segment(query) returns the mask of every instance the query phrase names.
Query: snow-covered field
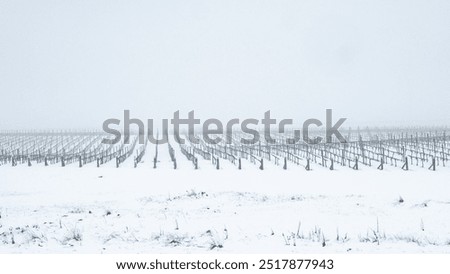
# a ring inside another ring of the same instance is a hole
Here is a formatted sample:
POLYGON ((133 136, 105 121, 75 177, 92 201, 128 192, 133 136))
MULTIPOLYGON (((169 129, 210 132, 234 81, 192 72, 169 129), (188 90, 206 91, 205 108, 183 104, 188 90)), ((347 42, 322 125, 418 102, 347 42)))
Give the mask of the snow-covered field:
POLYGON ((200 169, 194 170, 188 160, 180 161, 178 170, 173 170, 167 156, 162 158, 157 169, 153 170, 150 155, 136 169, 130 164, 116 168, 111 164, 98 168, 93 164, 79 168, 74 164, 65 167, 36 165, 30 168, 25 165, 0 167, 0 253, 207 253, 212 252, 235 253, 297 253, 306 252, 329 253, 364 252, 393 253, 450 252, 450 167, 433 172, 419 167, 406 172, 399 168, 389 167, 382 171, 367 167, 357 171, 342 166, 334 171, 318 168, 308 172, 301 167, 291 166, 287 171, 274 166, 261 171, 255 166, 247 166, 240 170, 224 162, 220 171, 206 161, 200 164, 200 169))

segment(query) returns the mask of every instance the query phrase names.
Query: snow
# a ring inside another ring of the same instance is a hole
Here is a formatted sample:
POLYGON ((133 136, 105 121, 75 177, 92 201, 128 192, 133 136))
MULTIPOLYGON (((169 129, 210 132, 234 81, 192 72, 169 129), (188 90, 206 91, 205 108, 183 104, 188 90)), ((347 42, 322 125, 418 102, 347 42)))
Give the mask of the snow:
POLYGON ((266 161, 267 170, 259 170, 257 165, 244 160, 242 170, 221 158, 223 165, 219 171, 208 160, 200 160, 198 171, 177 149, 178 169, 174 170, 166 147, 160 146, 158 168, 153 168, 154 147, 149 146, 143 161, 134 169, 131 157, 118 169, 112 164, 98 168, 92 163, 81 168, 75 163, 65 167, 36 165, 0 166, 0 253, 252 253, 295 253, 302 252, 325 253, 413 253, 450 253, 450 200, 449 183, 450 167, 441 167, 435 172, 419 167, 406 171, 391 166, 382 171, 364 166, 358 171, 339 166, 333 172, 315 165, 311 171, 292 164, 285 170, 266 161))

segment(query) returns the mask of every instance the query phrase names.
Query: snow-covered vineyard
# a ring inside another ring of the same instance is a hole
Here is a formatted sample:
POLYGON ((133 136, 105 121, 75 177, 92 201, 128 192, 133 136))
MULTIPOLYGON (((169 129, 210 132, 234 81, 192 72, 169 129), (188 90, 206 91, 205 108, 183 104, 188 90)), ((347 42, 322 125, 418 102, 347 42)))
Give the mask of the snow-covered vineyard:
POLYGON ((233 135, 231 144, 186 143, 180 146, 171 135, 168 144, 139 143, 135 135, 129 144, 104 145, 100 142, 106 135, 99 133, 31 133, 3 132, 0 137, 0 252, 30 252, 34 253, 65 252, 113 253, 134 252, 388 252, 450 252, 450 209, 449 174, 450 138, 443 129, 423 130, 405 130, 346 132, 347 144, 338 143, 311 145, 286 143, 287 135, 276 135, 276 144, 258 143, 252 146, 239 143, 240 133, 233 135))
POLYGON ((66 166, 72 164, 82 167, 91 163, 99 167, 112 163, 118 168, 122 166, 137 166, 151 162, 153 168, 158 168, 162 155, 167 154, 171 160, 173 169, 177 169, 179 162, 187 160, 192 163, 192 168, 197 169, 211 165, 218 169, 231 165, 239 169, 256 167, 263 171, 266 167, 279 166, 286 169, 300 165, 309 171, 315 168, 327 168, 331 170, 346 166, 357 171, 361 166, 374 167, 382 171, 385 166, 392 166, 407 170, 412 166, 427 168, 434 171, 440 167, 445 168, 450 156, 450 138, 443 129, 425 130, 409 129, 411 130, 382 131, 378 130, 374 133, 368 130, 355 132, 348 131, 346 135, 347 144, 335 141, 331 143, 307 144, 303 142, 289 143, 295 137, 290 134, 275 134, 274 143, 260 141, 255 144, 244 145, 242 140, 246 136, 239 132, 226 137, 218 144, 206 142, 202 135, 194 136, 199 142, 191 142, 187 136, 183 138, 185 143, 175 142, 175 135, 169 135, 167 143, 151 144, 145 136, 131 136, 127 143, 124 138, 115 145, 102 144, 102 140, 110 136, 96 132, 22 133, 0 133, 0 164, 14 166, 22 164, 30 166, 41 164, 45 166, 54 165, 66 166))

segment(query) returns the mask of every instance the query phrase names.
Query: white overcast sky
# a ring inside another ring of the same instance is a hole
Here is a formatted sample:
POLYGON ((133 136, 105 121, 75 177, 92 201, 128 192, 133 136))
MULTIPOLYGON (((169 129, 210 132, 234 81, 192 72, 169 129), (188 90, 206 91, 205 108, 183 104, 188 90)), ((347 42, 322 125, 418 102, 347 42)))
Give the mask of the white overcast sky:
POLYGON ((232 0, 178 1, 44 1, 0 0, 0 129, 100 128, 103 120, 114 117, 121 118, 124 108, 139 118, 168 118, 178 109, 184 114, 193 109, 200 118, 259 118, 269 109, 275 118, 291 118, 299 122, 311 117, 324 118, 326 108, 333 108, 335 117, 348 117, 347 125, 448 125, 450 114, 450 1, 417 0, 337 1, 232 0))

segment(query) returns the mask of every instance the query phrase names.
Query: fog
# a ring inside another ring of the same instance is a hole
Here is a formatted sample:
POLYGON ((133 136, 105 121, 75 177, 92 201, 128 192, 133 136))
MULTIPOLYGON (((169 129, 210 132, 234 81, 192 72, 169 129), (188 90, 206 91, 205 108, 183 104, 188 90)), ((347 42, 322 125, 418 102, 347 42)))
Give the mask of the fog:
POLYGON ((170 118, 176 110, 185 115, 192 109, 200 119, 262 118, 265 111, 270 110, 274 118, 290 118, 299 122, 312 117, 325 118, 325 109, 331 108, 336 118, 345 116, 347 126, 447 125, 450 117, 450 1, 250 1, 47 1, 0 1, 0 129, 100 129, 104 120, 110 118, 123 119, 123 110, 128 109, 135 118, 148 119, 170 118))

